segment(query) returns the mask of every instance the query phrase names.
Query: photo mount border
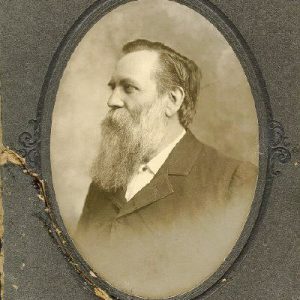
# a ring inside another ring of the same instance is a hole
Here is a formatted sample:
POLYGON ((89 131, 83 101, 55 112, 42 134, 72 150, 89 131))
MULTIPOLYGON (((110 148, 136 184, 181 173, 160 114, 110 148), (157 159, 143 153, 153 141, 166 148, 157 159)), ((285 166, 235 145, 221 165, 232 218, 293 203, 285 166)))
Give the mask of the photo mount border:
MULTIPOLYGON (((286 163, 290 158, 289 150, 284 146, 286 159, 280 160, 281 156, 274 146, 276 132, 274 128, 274 121, 268 94, 262 74, 251 50, 242 36, 234 25, 221 10, 207 0, 194 1, 180 0, 173 1, 192 9, 210 21, 223 35, 236 54, 243 68, 249 82, 255 103, 259 126, 259 173, 255 195, 250 213, 244 228, 236 244, 224 262, 213 275, 197 287, 186 293, 172 297, 167 299, 190 299, 200 295, 204 297, 209 295, 222 286, 222 277, 229 275, 242 258, 247 250, 251 236, 255 235, 257 226, 264 214, 266 203, 272 186, 273 176, 278 174, 272 168, 276 162, 286 163)), ((135 0, 112 0, 102 1, 98 0, 83 12, 64 37, 53 57, 45 77, 39 100, 36 120, 30 123, 35 125, 34 134, 35 142, 29 145, 35 152, 31 164, 46 182, 46 192, 58 225, 58 229, 66 240, 66 244, 61 243, 60 236, 54 234, 53 236, 63 250, 69 251, 85 273, 85 277, 93 283, 92 288, 96 286, 104 290, 111 296, 123 299, 142 299, 144 298, 129 295, 114 288, 101 279, 93 276, 92 270, 76 249, 63 223, 56 200, 51 178, 50 147, 50 135, 52 119, 52 113, 60 80, 67 64, 74 50, 80 41, 95 23, 111 11, 121 5, 135 0)), ((30 152, 25 151, 25 155, 30 152)), ((277 122, 282 128, 281 124, 277 122)))

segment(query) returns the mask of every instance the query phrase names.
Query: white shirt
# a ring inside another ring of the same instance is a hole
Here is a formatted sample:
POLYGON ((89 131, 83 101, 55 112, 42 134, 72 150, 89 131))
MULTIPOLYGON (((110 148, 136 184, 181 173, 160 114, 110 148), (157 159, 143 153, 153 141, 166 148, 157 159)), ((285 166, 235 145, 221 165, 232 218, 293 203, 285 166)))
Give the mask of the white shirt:
POLYGON ((169 155, 173 149, 176 145, 182 138, 185 134, 187 132, 183 129, 180 135, 171 143, 167 146, 147 163, 140 166, 137 173, 133 175, 130 181, 127 186, 125 197, 127 202, 139 191, 151 181, 154 176, 166 160, 169 155))

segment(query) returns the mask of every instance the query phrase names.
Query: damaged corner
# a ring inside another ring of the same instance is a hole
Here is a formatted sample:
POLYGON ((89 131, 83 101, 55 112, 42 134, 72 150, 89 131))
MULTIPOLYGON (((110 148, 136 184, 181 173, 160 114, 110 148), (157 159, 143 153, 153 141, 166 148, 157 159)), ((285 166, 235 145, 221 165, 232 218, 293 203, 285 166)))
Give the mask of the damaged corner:
MULTIPOLYGON (((103 290, 90 280, 89 276, 80 268, 77 262, 67 248, 63 246, 67 244, 66 239, 62 231, 57 223, 53 214, 51 206, 46 194, 45 182, 39 176, 39 175, 32 170, 28 168, 25 158, 24 158, 12 150, 7 147, 3 146, 1 139, 0 141, 0 166, 10 163, 18 166, 22 168, 24 173, 32 177, 35 187, 38 191, 38 197, 44 204, 44 209, 48 216, 50 221, 48 230, 50 234, 58 244, 62 252, 72 266, 75 270, 91 288, 95 296, 103 300, 111 300, 110 296, 103 290)), ((0 195, 0 239, 1 243, 0 266, 1 286, 0 284, 1 292, 1 300, 4 296, 4 287, 3 289, 4 278, 3 265, 4 259, 2 243, 3 231, 3 213, 2 200, 0 195)), ((2 192, 2 185, 0 181, 0 187, 2 192)), ((1 132, 0 134, 0 140, 2 137, 1 132)))
MULTIPOLYGON (((66 239, 62 231, 56 221, 49 201, 46 194, 46 189, 44 180, 41 179, 37 173, 30 169, 28 167, 25 159, 14 151, 0 144, 0 166, 10 163, 17 166, 21 167, 24 173, 32 177, 34 185, 38 192, 37 196, 44 204, 44 209, 48 216, 49 220, 49 226, 48 230, 50 234, 54 239, 57 243, 65 257, 75 270, 91 288, 95 296, 103 300, 111 300, 110 296, 103 290, 90 280, 89 276, 80 268, 76 260, 66 247, 63 246, 67 244, 66 239)), ((4 278, 3 269, 3 256, 1 256, 0 264, 1 278, 1 299, 3 299, 3 276, 4 278)), ((4 234, 3 233, 3 228, 2 223, 3 219, 3 215, 2 204, 0 210, 0 233, 4 234)), ((1 239, 2 242, 2 235, 0 235, 1 239)), ((93 275, 95 273, 91 271, 93 275)), ((91 277, 97 277, 96 275, 91 277)))

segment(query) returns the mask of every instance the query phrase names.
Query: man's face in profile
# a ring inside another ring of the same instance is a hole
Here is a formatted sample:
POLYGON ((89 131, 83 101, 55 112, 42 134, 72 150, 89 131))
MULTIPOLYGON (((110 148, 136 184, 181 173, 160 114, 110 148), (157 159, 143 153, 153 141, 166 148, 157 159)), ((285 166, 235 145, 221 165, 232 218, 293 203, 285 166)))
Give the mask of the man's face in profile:
POLYGON ((144 109, 152 105, 156 102, 158 97, 157 86, 155 75, 155 73, 159 67, 158 56, 157 52, 146 50, 134 52, 125 55, 118 61, 111 79, 108 84, 112 90, 111 95, 108 100, 108 106, 114 109, 125 109, 134 117, 144 109))
POLYGON ((99 186, 105 190, 115 190, 118 188, 126 188, 128 182, 141 163, 148 161, 157 151, 166 133, 168 119, 166 115, 166 107, 167 99, 166 95, 159 95, 155 75, 159 67, 159 57, 157 52, 146 50, 141 50, 124 55, 117 63, 109 84, 111 90, 111 94, 107 102, 110 110, 101 124, 102 133, 101 143, 98 156, 92 168, 92 176, 94 180, 99 186))

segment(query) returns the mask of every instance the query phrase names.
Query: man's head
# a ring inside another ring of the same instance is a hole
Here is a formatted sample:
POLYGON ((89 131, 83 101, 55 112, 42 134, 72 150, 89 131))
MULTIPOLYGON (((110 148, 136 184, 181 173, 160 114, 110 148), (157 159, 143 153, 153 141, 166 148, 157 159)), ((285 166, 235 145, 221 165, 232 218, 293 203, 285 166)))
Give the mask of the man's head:
POLYGON ((182 93, 181 105, 177 108, 178 118, 181 125, 186 128, 191 122, 195 113, 195 108, 199 93, 201 74, 197 65, 191 60, 183 56, 174 50, 159 42, 152 42, 147 40, 140 39, 124 44, 122 51, 124 55, 120 61, 131 53, 136 53, 142 50, 145 54, 144 61, 141 61, 141 64, 144 64, 148 58, 147 55, 156 55, 156 59, 153 65, 152 71, 152 75, 156 82, 157 91, 159 96, 168 95, 171 101, 176 100, 173 93, 182 93))
POLYGON ((191 61, 162 44, 143 40, 137 40, 126 44, 123 48, 123 55, 117 63, 115 70, 108 84, 111 89, 111 94, 108 100, 108 105, 111 109, 102 123, 102 137, 99 154, 92 169, 93 180, 97 182, 100 187, 106 190, 114 190, 121 187, 126 188, 128 182, 141 163, 149 161, 168 140, 170 136, 183 127, 187 127, 191 121, 195 111, 195 104, 198 96, 200 76, 197 66, 191 61))

